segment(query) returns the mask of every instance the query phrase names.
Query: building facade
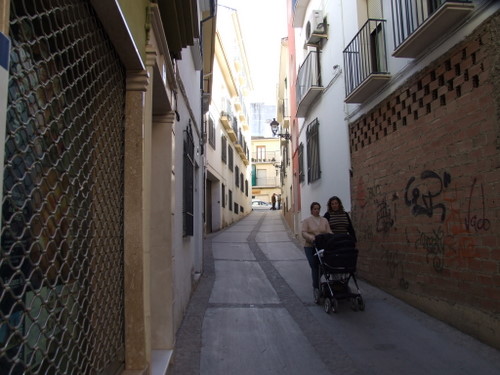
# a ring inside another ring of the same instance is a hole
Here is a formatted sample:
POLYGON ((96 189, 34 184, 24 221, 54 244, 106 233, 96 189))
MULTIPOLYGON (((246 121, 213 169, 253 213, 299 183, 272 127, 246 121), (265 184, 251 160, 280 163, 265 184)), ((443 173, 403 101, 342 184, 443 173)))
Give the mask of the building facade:
MULTIPOLYGON (((298 126, 292 125, 292 139, 298 137, 292 153, 298 156, 293 168, 302 178, 297 188, 304 208, 314 198, 324 204, 330 195, 338 195, 352 216, 357 233, 359 250, 358 271, 363 278, 425 311, 499 349, 500 273, 498 210, 499 121, 498 48, 499 2, 486 0, 439 1, 369 0, 327 2, 290 0, 289 23, 294 26, 296 65, 296 95, 298 126), (319 133, 319 142, 309 140, 319 133)), ((296 209, 297 217, 308 216, 296 209)))
POLYGON ((207 120, 207 130, 205 162, 206 172, 205 190, 206 214, 206 233, 219 230, 244 217, 251 211, 250 196, 251 192, 250 177, 250 131, 246 99, 252 89, 252 85, 238 18, 236 10, 225 7, 219 5, 218 9, 213 78, 214 83, 209 114, 207 120))
POLYGON ((0 89, 9 95, 0 113, 6 120, 1 142, 4 146, 0 278, 0 368, 10 374, 38 373, 73 374, 117 373, 138 374, 165 372, 175 345, 175 334, 180 325, 195 282, 202 270, 203 210, 203 164, 203 121, 210 98, 215 30, 215 9, 213 1, 164 1, 4 0, 0 2, 2 61, 10 59, 8 81, 2 83, 0 89))
POLYGON ((260 200, 268 203, 272 203, 272 196, 275 194, 281 198, 282 193, 281 188, 282 181, 281 176, 281 169, 282 163, 279 139, 275 138, 253 136, 251 139, 251 145, 252 149, 251 153, 252 169, 251 179, 252 193, 252 199, 260 200))

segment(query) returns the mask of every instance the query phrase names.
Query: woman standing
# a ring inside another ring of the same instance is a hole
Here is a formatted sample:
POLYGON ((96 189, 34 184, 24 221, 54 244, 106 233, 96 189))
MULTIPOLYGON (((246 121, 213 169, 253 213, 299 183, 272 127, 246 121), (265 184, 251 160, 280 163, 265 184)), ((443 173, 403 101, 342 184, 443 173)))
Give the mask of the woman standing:
POLYGON ((328 200, 327 207, 327 211, 324 215, 324 217, 328 222, 332 233, 337 234, 349 234, 356 243, 356 235, 350 218, 347 212, 345 212, 344 208, 341 201, 337 196, 333 196, 328 200))
POLYGON ((314 298, 316 303, 319 298, 319 263, 317 258, 315 255, 314 243, 316 235, 326 233, 332 233, 327 220, 320 216, 321 205, 317 202, 313 202, 310 207, 311 216, 302 221, 302 235, 305 241, 304 250, 311 269, 312 282, 314 291, 314 298))

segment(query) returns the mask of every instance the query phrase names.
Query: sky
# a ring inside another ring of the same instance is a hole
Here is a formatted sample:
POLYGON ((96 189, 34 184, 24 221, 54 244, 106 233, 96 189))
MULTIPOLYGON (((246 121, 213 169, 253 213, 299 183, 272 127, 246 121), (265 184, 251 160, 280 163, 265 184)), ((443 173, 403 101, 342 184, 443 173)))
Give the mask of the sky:
POLYGON ((237 9, 250 71, 254 88, 253 96, 250 101, 257 102, 261 102, 267 104, 276 104, 276 89, 278 81, 278 73, 281 39, 286 36, 286 0, 219 0, 217 4, 237 9))

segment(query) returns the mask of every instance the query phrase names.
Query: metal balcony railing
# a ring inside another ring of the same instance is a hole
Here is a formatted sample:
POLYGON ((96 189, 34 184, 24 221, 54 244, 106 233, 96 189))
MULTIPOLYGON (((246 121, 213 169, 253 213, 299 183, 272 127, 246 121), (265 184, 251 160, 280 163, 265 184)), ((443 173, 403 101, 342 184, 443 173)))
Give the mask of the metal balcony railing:
POLYGON ((369 19, 359 31, 343 52, 344 56, 346 98, 371 75, 376 74, 388 74, 386 46, 386 36, 385 25, 386 21, 382 19, 369 19))
POLYGON ((239 132, 238 126, 238 122, 236 118, 234 116, 232 120, 232 128, 235 134, 237 135, 239 132))
POLYGON ((273 162, 273 163, 279 160, 280 160, 280 155, 281 155, 280 151, 267 151, 263 153, 261 152, 252 152, 252 162, 270 163, 273 162))
POLYGON ((306 58, 300 67, 298 71, 297 82, 297 92, 296 97, 297 99, 297 103, 300 103, 308 92, 312 87, 321 87, 321 76, 319 66, 319 52, 315 51, 311 51, 306 58))
POLYGON ((392 0, 392 11, 394 34, 394 40, 396 49, 424 23, 445 4, 471 4, 473 0, 455 0, 451 1, 445 0, 392 0))
POLYGON ((280 186, 280 183, 279 176, 275 176, 271 177, 257 177, 255 180, 255 185, 253 186, 270 187, 276 187, 280 186))

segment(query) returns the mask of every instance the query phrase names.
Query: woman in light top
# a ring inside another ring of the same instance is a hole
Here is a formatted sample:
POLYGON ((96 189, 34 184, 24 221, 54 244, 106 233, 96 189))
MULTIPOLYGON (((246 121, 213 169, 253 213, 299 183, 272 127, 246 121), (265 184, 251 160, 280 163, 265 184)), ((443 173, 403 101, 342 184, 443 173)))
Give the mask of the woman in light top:
POLYGON ((325 218, 320 216, 321 205, 317 202, 313 202, 310 207, 311 216, 302 221, 302 235, 305 241, 304 250, 311 269, 312 282, 313 286, 315 303, 317 302, 319 297, 319 262, 315 253, 314 243, 316 235, 326 233, 332 233, 328 222, 325 218))

